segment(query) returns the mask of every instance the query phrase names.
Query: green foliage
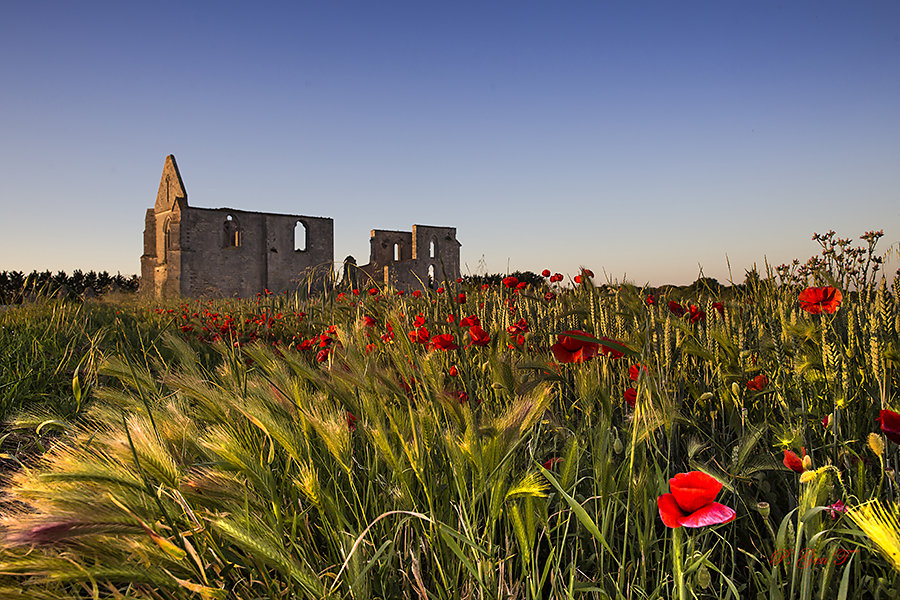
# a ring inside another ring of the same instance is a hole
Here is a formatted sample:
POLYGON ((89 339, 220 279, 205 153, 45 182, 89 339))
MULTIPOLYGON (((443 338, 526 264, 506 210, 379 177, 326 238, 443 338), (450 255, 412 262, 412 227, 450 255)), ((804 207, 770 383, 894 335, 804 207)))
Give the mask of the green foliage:
POLYGON ((2 314, 4 407, 26 410, 8 425, 3 437, 7 475, 0 571, 0 594, 45 598, 551 598, 882 598, 900 582, 898 574, 834 504, 896 499, 897 444, 876 455, 866 443, 881 408, 898 408, 898 301, 890 286, 847 292, 836 314, 811 315, 798 308, 796 287, 767 276, 727 289, 706 278, 683 290, 655 290, 655 303, 647 303, 647 291, 627 286, 526 286, 453 284, 444 295, 332 292, 320 297, 262 296, 250 301, 194 301, 171 305, 43 302, 2 314), (657 501, 676 472, 709 472, 725 486, 716 499, 738 512, 734 522, 695 529, 669 530, 660 520, 657 501), (578 329, 571 343, 609 342, 582 363, 560 364, 551 349, 560 332, 578 329), (808 454, 812 469, 801 477, 782 464, 784 449, 808 454), (442 350, 406 334, 425 327, 430 337, 448 333, 458 349, 442 350), (476 317, 491 339, 485 346, 473 345, 465 318, 476 317), (683 317, 669 310, 670 299, 685 307, 683 317), (624 401, 631 387, 636 406, 624 401))

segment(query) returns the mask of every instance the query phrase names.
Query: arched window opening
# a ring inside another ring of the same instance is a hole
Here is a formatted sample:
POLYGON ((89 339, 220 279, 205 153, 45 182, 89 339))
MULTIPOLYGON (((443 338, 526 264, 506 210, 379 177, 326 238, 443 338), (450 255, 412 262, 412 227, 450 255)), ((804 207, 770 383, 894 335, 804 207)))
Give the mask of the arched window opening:
POLYGON ((234 216, 229 214, 227 215, 223 225, 224 235, 224 240, 223 247, 240 247, 242 244, 242 234, 239 223, 234 216))
POLYGON ((308 229, 306 224, 302 221, 297 221, 294 230, 294 250, 300 252, 305 252, 307 249, 307 243, 308 229))
POLYGON ((162 260, 165 261, 167 260, 168 251, 172 248, 171 221, 171 219, 166 219, 164 226, 164 236, 162 252, 162 260))
POLYGON ((429 257, 431 258, 435 258, 436 245, 434 240, 433 238, 430 242, 429 247, 429 257))
POLYGON ((395 243, 393 246, 393 261, 395 262, 399 262, 400 258, 400 247, 399 243, 395 243))
POLYGON ((428 272, 428 287, 433 289, 435 281, 434 276, 435 269, 433 264, 429 265, 428 272))

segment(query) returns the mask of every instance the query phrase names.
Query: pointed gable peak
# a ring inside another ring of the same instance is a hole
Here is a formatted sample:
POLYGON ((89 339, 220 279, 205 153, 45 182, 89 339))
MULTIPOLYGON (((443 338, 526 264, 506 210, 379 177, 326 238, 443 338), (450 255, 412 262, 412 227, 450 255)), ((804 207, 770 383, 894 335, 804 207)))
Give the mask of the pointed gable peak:
POLYGON ((155 207, 155 212, 162 212, 170 210, 177 204, 187 207, 187 193, 177 166, 174 155, 171 154, 166 157, 156 200, 155 207))

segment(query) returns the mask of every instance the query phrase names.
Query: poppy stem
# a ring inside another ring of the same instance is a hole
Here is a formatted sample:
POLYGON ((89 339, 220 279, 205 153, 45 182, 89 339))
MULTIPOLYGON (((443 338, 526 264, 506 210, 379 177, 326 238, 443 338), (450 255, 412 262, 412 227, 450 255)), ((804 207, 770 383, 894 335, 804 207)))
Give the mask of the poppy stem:
POLYGON ((688 600, 688 591, 685 585, 683 562, 683 536, 682 527, 677 527, 672 529, 673 556, 673 569, 675 581, 676 592, 678 600, 688 600))

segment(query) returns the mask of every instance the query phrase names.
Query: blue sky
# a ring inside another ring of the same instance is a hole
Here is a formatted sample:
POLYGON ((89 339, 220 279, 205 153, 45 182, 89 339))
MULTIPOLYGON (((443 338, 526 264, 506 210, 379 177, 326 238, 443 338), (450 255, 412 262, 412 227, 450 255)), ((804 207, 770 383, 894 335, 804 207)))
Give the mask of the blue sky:
POLYGON ((139 272, 144 211, 153 205, 165 155, 176 155, 192 205, 333 217, 335 224, 335 258, 367 262, 369 229, 408 229, 414 223, 457 226, 464 272, 550 269, 572 274, 580 265, 640 284, 689 283, 703 274, 727 281, 726 253, 737 281, 753 263, 775 265, 817 253, 812 233, 834 229, 845 238, 884 228, 883 250, 900 242, 900 3, 828 1, 717 2, 304 2, 252 4, 245 2, 22 2, 5 4, 0 39, 0 270, 71 269, 139 272))

